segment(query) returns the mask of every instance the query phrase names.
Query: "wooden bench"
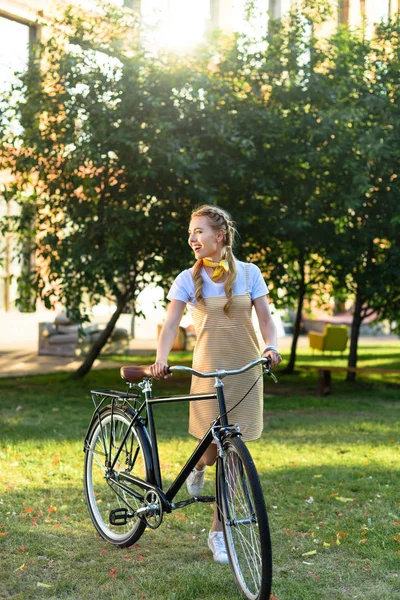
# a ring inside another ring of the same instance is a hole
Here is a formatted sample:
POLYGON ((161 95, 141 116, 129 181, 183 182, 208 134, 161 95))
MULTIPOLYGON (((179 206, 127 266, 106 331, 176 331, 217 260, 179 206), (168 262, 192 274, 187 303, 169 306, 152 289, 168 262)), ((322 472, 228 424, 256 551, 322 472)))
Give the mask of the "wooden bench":
POLYGON ((311 365, 302 365, 298 367, 301 370, 314 371, 318 371, 317 395, 320 396, 324 396, 330 394, 332 389, 331 372, 353 372, 359 374, 395 374, 400 375, 400 369, 392 369, 369 367, 352 367, 311 365))

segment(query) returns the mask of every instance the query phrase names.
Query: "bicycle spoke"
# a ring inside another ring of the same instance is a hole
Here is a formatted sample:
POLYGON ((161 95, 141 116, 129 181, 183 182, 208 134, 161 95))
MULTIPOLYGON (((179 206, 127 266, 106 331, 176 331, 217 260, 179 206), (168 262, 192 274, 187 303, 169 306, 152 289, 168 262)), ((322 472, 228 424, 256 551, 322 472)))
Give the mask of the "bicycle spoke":
POLYGON ((224 454, 222 460, 222 468, 223 484, 220 488, 222 495, 220 499, 222 524, 228 549, 228 553, 235 578, 240 591, 250 600, 256 600, 269 597, 271 585, 271 558, 269 534, 267 517, 264 504, 263 512, 258 512, 264 503, 261 488, 256 471, 245 446, 241 440, 231 439, 224 443, 224 454))
POLYGON ((126 471, 141 479, 147 480, 147 468, 140 440, 135 427, 131 427, 131 417, 127 416, 118 409, 114 409, 113 413, 109 412, 100 416, 101 423, 95 423, 86 453, 85 466, 85 490, 91 516, 96 527, 101 535, 106 539, 120 545, 127 545, 130 540, 137 539, 144 530, 145 524, 139 519, 132 518, 120 525, 114 525, 110 523, 110 512, 117 509, 126 509, 128 513, 132 513, 142 505, 139 499, 130 494, 127 487, 133 490, 139 486, 132 486, 129 481, 124 481, 125 488, 119 487, 116 482, 120 473, 126 471), (119 453, 118 459, 112 470, 106 464, 112 465, 116 454, 119 453), (104 456, 104 446, 111 455, 104 456))

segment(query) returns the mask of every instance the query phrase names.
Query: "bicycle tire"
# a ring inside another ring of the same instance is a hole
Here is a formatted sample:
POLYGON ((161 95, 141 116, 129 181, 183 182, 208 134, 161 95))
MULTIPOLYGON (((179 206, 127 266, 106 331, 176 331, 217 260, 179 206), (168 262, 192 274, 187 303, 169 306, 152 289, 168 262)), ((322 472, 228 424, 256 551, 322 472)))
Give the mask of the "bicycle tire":
POLYGON ((217 480, 219 509, 227 552, 231 568, 238 588, 242 595, 249 600, 266 600, 270 598, 272 582, 272 555, 271 542, 267 512, 261 485, 256 468, 249 451, 242 440, 238 437, 226 438, 223 444, 223 457, 218 459, 217 480))
MULTIPOLYGON (((125 525, 111 525, 109 518, 111 510, 121 508, 127 508, 130 512, 143 506, 143 502, 117 487, 113 487, 111 478, 106 479, 107 468, 105 464, 109 454, 110 444, 110 434, 113 433, 111 447, 111 462, 123 440, 125 434, 132 420, 132 415, 120 408, 107 407, 93 424, 87 438, 84 466, 84 480, 85 496, 90 516, 96 529, 103 539, 119 547, 126 547, 132 545, 140 538, 146 527, 145 522, 139 518, 129 519, 125 525)), ((150 451, 148 442, 141 428, 134 425, 131 429, 123 450, 114 468, 114 472, 118 475, 122 470, 127 471, 134 476, 149 481, 150 467, 146 458, 150 451)), ((127 487, 133 489, 142 496, 143 490, 138 486, 133 486, 124 482, 127 487)))

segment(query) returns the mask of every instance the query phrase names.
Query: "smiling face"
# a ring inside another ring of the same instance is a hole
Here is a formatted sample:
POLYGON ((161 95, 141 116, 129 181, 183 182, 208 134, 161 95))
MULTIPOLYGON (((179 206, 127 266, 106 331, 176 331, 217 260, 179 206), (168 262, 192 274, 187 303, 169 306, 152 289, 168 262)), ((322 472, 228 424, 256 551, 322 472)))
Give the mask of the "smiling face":
POLYGON ((194 250, 196 260, 204 258, 209 258, 218 263, 221 259, 221 254, 223 246, 224 234, 222 229, 216 230, 212 227, 209 219, 205 216, 195 216, 190 220, 189 231, 189 237, 188 242, 190 246, 194 250))

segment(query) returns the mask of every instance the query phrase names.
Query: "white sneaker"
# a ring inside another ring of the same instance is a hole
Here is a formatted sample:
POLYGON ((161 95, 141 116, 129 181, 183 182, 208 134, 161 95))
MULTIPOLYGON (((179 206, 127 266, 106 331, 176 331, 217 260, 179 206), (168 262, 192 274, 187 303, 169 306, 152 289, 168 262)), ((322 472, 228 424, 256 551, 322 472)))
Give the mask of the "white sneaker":
POLYGON ((206 466, 201 470, 196 469, 198 468, 194 468, 189 475, 186 481, 187 490, 190 495, 195 496, 200 495, 203 489, 204 485, 204 481, 206 466))
POLYGON ((218 531, 214 532, 210 531, 208 539, 208 545, 213 554, 214 561, 223 564, 227 564, 229 562, 225 543, 224 539, 223 532, 218 531))

